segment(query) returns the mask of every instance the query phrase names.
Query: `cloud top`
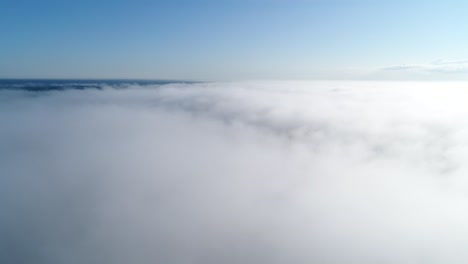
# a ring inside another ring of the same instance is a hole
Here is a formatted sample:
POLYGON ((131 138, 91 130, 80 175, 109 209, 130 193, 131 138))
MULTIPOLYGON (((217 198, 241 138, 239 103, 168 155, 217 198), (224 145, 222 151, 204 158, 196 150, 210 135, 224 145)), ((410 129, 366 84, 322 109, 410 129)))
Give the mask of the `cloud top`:
POLYGON ((366 82, 238 82, 234 83, 196 83, 151 85, 131 84, 119 87, 108 85, 94 89, 35 92, 20 90, 0 90, 0 207, 3 213, 0 222, 0 263, 349 263, 464 263, 468 260, 467 201, 468 109, 465 105, 468 93, 465 83, 366 82))

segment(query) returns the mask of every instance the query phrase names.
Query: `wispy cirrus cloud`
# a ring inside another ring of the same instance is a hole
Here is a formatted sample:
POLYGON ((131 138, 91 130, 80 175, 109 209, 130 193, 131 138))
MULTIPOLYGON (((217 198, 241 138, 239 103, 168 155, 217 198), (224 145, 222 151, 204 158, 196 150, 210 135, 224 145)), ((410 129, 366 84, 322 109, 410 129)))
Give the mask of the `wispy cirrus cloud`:
POLYGON ((394 65, 381 68, 381 70, 388 71, 419 71, 423 72, 444 73, 450 74, 455 73, 463 73, 468 72, 468 60, 437 60, 428 64, 410 64, 394 65))

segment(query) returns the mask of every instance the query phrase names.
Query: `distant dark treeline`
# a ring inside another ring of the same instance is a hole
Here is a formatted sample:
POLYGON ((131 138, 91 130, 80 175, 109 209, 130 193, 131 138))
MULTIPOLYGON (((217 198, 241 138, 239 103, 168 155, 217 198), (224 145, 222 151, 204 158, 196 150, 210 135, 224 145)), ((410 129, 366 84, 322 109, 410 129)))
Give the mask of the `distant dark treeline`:
POLYGON ((36 79, 0 79, 0 90, 20 90, 37 92, 46 91, 80 90, 91 89, 101 89, 105 87, 122 88, 127 88, 133 85, 143 86, 160 85, 174 83, 192 83, 194 82, 170 80, 72 80, 74 79, 66 80, 58 80, 36 79))

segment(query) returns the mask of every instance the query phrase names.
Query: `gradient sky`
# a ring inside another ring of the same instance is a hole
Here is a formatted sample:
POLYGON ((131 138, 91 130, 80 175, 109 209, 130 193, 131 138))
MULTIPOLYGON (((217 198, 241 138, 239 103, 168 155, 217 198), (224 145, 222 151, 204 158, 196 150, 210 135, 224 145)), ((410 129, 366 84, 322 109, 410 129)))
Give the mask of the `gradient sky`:
POLYGON ((0 0, 0 78, 114 78, 212 80, 279 79, 333 79, 468 80, 468 1, 385 1, 323 0, 319 1, 253 0, 226 1, 222 0, 176 1, 106 0, 99 1, 0 0))

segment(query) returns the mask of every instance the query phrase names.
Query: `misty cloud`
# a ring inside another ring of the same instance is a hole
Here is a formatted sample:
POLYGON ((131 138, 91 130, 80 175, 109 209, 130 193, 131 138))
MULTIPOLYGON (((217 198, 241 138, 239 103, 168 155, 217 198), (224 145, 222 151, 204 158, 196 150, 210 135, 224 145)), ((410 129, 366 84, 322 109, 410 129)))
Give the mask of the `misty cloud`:
POLYGON ((452 61, 438 60, 428 64, 400 65, 385 67, 381 70, 388 71, 417 71, 437 73, 444 73, 451 74, 460 73, 464 73, 468 72, 468 60, 454 60, 452 61))
POLYGON ((468 155, 468 91, 464 83, 372 82, 241 82, 149 85, 101 86, 95 89, 55 90, 36 92, 20 90, 0 90, 0 229, 0 263, 305 263, 466 263, 468 239, 468 167, 465 162, 468 155))

